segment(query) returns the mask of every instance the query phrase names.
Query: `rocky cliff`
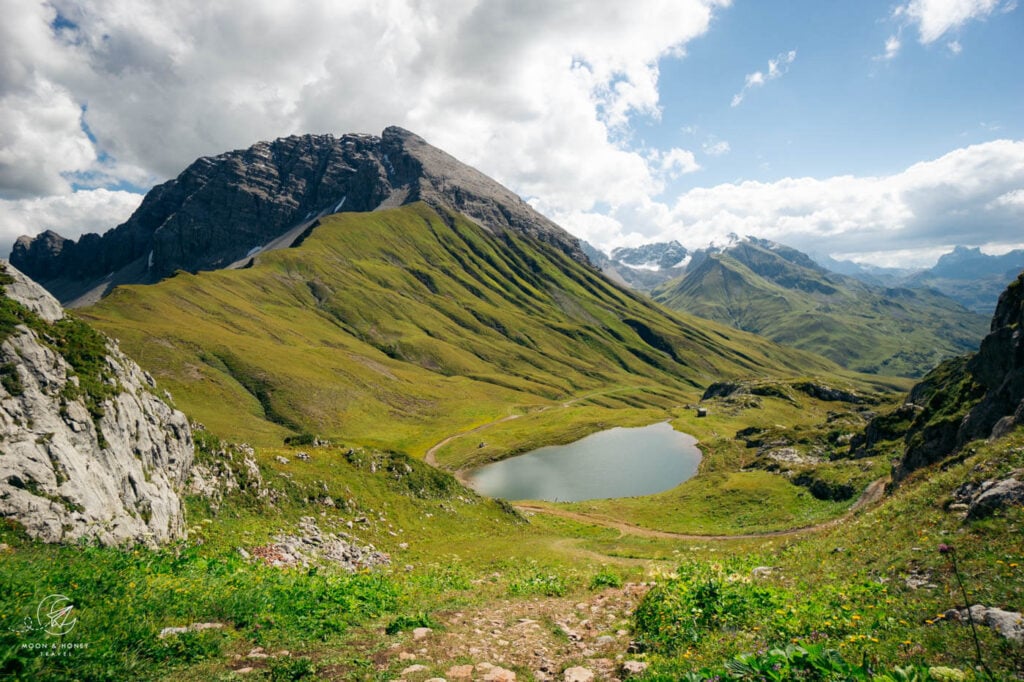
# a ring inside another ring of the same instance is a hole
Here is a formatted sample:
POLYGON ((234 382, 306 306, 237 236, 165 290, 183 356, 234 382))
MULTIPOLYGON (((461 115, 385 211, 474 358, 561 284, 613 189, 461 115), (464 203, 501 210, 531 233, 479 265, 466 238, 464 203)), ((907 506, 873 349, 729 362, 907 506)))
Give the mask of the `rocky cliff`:
POLYGON ((118 350, 114 342, 80 322, 66 317, 56 300, 14 268, 0 260, 0 444, 0 517, 15 521, 33 537, 48 542, 65 542, 83 539, 103 544, 158 543, 184 535, 183 509, 179 495, 192 462, 193 446, 187 419, 157 397, 154 380, 118 350))
POLYGON ((853 446, 869 448, 904 431, 904 452, 893 471, 896 481, 915 470, 946 458, 972 440, 1000 437, 1024 422, 1024 272, 1000 296, 989 333, 984 339, 977 353, 945 362, 934 370, 913 388, 905 404, 894 413, 876 419, 868 429, 865 441, 853 446))
POLYGON ((66 303, 91 302, 96 296, 78 301, 87 291, 102 295, 116 284, 154 282, 181 270, 194 271, 222 268, 244 260, 291 232, 295 237, 318 216, 341 211, 365 211, 423 201, 438 209, 450 209, 463 213, 494 234, 510 230, 551 244, 582 262, 587 262, 578 240, 541 215, 506 188, 401 128, 389 127, 380 135, 302 135, 258 143, 249 148, 197 160, 176 178, 152 189, 128 221, 102 235, 88 234, 74 242, 52 232, 17 239, 10 261, 66 303))

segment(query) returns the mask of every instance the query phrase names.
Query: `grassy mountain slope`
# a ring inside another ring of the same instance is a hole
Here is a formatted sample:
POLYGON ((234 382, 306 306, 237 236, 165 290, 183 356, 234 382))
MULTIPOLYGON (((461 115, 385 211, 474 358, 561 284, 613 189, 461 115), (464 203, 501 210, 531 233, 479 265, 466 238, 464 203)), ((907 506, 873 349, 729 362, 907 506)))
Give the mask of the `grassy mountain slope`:
POLYGON ((974 349, 987 328, 983 317, 965 310, 948 298, 926 290, 890 289, 873 286, 824 270, 798 251, 765 241, 748 240, 719 254, 711 254, 683 277, 655 290, 654 298, 665 305, 771 338, 779 343, 825 355, 841 365, 857 371, 895 376, 920 376, 942 360, 974 349))
POLYGON ((832 372, 838 369, 822 358, 782 348, 757 337, 683 315, 677 316, 620 288, 548 244, 508 232, 497 237, 456 214, 441 215, 422 203, 398 209, 328 217, 299 247, 263 254, 253 268, 176 276, 157 285, 122 287, 82 315, 115 337, 174 394, 178 406, 222 436, 266 443, 307 432, 421 453, 450 433, 516 412, 530 412, 574 402, 571 416, 559 409, 537 426, 536 439, 547 430, 571 430, 565 420, 592 423, 623 418, 622 409, 660 411, 696 396, 700 388, 724 376, 832 372), (617 390, 595 402, 587 396, 617 390))
MULTIPOLYGON (((308 461, 296 458, 296 449, 285 447, 256 449, 266 492, 232 491, 216 509, 205 499, 189 498, 190 540, 160 551, 50 546, 28 540, 8 524, 0 524, 0 615, 12 624, 32 619, 37 603, 48 594, 62 594, 75 601, 76 630, 64 642, 89 642, 65 656, 48 656, 23 646, 50 646, 53 642, 42 630, 0 632, 0 673, 11 679, 235 679, 233 671, 253 667, 255 679, 385 680, 442 677, 455 665, 489 663, 516 670, 518 679, 533 679, 542 664, 555 679, 578 664, 595 669, 601 660, 644 660, 651 666, 641 680, 711 679, 741 654, 777 679, 803 679, 783 671, 774 650, 798 647, 810 652, 804 663, 870 667, 870 673, 807 679, 914 680, 987 679, 971 668, 977 663, 969 627, 938 615, 964 604, 949 557, 938 552, 939 542, 955 546, 958 563, 972 602, 1019 611, 1024 597, 1024 508, 1011 506, 985 519, 966 519, 955 505, 956 489, 1003 477, 1024 465, 1024 429, 996 442, 980 442, 962 459, 941 469, 914 473, 889 498, 817 533, 729 540, 647 536, 540 514, 524 519, 461 488, 451 477, 392 454, 339 444, 308 449, 308 461), (314 517, 322 530, 347 534, 391 554, 392 566, 349 574, 329 564, 279 569, 241 555, 272 543, 281 531, 294 534, 303 517, 314 517), (612 612, 609 606, 626 593, 646 594, 633 613, 612 612), (160 638, 161 628, 209 622, 222 627, 160 638), (936 665, 962 670, 963 678, 929 673, 936 665), (426 638, 416 638, 411 629, 424 624, 434 629, 426 638), (403 676, 401 672, 418 663, 423 669, 403 676)), ((986 627, 977 628, 984 662, 999 680, 1024 673, 1024 650, 986 627)), ((715 515, 724 497, 690 501, 715 515)), ((707 428, 730 428, 740 413, 707 428)), ((796 648, 782 665, 800 664, 796 648)))
MULTIPOLYGON (((852 461, 840 456, 883 397, 859 393, 866 383, 837 380, 831 388, 793 377, 759 379, 708 392, 706 418, 679 404, 660 409, 707 448, 702 473, 672 493, 646 498, 557 506, 570 517, 520 512, 461 488, 455 478, 400 453, 380 451, 355 440, 303 447, 228 445, 197 429, 197 461, 224 485, 222 497, 189 496, 189 540, 158 551, 46 545, 29 540, 9 519, 0 522, 0 676, 6 679, 264 679, 387 680, 457 679, 453 666, 474 665, 477 678, 502 665, 521 679, 560 679, 578 665, 621 680, 620 661, 649 663, 640 680, 766 679, 933 680, 1019 679, 1024 672, 1024 648, 979 624, 976 646, 969 627, 946 613, 974 602, 1019 612, 1024 606, 1024 507, 1011 501, 976 515, 965 499, 1024 470, 1024 429, 1010 424, 1002 438, 972 441, 954 458, 913 470, 884 497, 812 530, 788 534, 763 533, 826 520, 851 502, 813 499, 814 482, 858 488, 889 467, 884 451, 852 461), (350 573, 330 560, 280 567, 270 565, 280 537, 311 526, 389 554, 391 563, 350 573), (74 604, 75 630, 57 642, 39 621, 39 605, 62 594, 74 604), (715 532, 752 533, 748 537, 718 538, 715 532), (192 629, 161 637, 163 628, 192 629), (667 530, 708 535, 670 536, 667 530)), ((176 277, 158 286, 128 289, 92 312, 179 390, 196 416, 243 433, 252 425, 269 440, 308 426, 300 409, 325 409, 322 401, 348 396, 348 413, 382 409, 376 440, 427 443, 440 429, 532 406, 532 412, 507 423, 544 429, 543 418, 580 410, 589 418, 620 419, 691 394, 689 379, 710 371, 783 375, 805 356, 736 332, 727 344, 687 347, 686 338, 715 338, 725 331, 644 307, 623 291, 614 299, 589 270, 556 269, 543 248, 517 242, 522 252, 508 251, 473 225, 415 206, 396 211, 332 218, 300 248, 268 255, 251 270, 176 277), (484 371, 565 362, 564 372, 523 370, 512 388, 427 367, 417 360, 414 327, 444 348, 457 341, 484 371), (669 334, 678 369, 638 359, 629 372, 603 362, 600 330, 620 334, 635 352, 669 334), (512 361, 499 355, 523 346, 507 339, 511 323, 525 338, 555 336, 558 322, 595 343, 568 343, 512 361), (444 325, 472 302, 507 326, 502 335, 469 334, 444 325), (428 306, 407 269, 430 261, 433 287, 446 302, 428 306), (461 244, 470 243, 525 284, 501 286, 461 244), (382 377, 378 392, 351 382, 345 395, 333 383, 345 370, 356 379, 364 369, 382 377), (389 404, 403 387, 406 405, 433 399, 436 411, 407 414, 389 404), (527 290, 538 293, 528 314, 500 302, 527 290), (538 269, 520 273, 511 252, 531 256, 538 269), (604 369, 591 377, 580 370, 590 360, 604 369), (343 320, 326 308, 351 305, 343 320), (224 392, 205 400, 200 391, 220 386, 224 392), (248 412, 228 401, 248 395, 248 412), (560 385, 556 398, 536 387, 560 385), (428 436, 404 436, 418 425, 428 436), (625 337, 642 322, 646 332, 625 337)), ((1019 339, 1022 284, 1015 285, 978 357, 1021 358, 1004 346, 1019 339)), ((938 371, 927 390, 929 405, 942 413, 958 401, 958 373, 938 371)), ((1019 377, 1019 367, 978 361, 979 375, 1019 377)), ((356 438, 372 433, 355 421, 356 438)), ((340 435, 350 426, 326 421, 340 435)))

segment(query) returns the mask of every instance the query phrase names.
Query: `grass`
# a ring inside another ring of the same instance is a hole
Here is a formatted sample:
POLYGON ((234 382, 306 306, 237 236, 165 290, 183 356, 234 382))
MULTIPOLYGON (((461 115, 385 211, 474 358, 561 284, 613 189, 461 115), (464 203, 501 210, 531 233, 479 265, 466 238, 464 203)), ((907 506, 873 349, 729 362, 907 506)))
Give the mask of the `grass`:
POLYGON ((768 337, 784 345, 819 353, 852 370, 891 376, 922 376, 943 360, 975 349, 987 330, 987 319, 930 290, 887 289, 868 285, 848 277, 826 273, 797 252, 746 242, 722 254, 712 255, 691 272, 654 290, 653 297, 662 304, 768 337))
MULTIPOLYGON (((251 269, 178 275, 153 286, 122 287, 82 314, 98 328, 121 339, 122 347, 174 394, 177 406, 223 436, 264 445, 280 444, 285 437, 308 433, 402 451, 418 456, 445 437, 507 416, 509 409, 531 411, 593 394, 596 406, 662 409, 690 398, 705 385, 724 376, 784 373, 800 366, 831 374, 839 368, 819 358, 776 346, 757 337, 666 310, 606 282, 597 273, 545 245, 510 234, 495 237, 456 215, 440 215, 421 204, 393 210, 331 216, 299 247, 263 254, 251 269), (612 393, 626 387, 633 393, 612 393)), ((560 416, 544 427, 557 432, 560 416)))
MULTIPOLYGON (((671 419, 676 428, 698 437, 705 454, 697 477, 661 495, 563 506, 649 528, 701 534, 759 533, 814 524, 843 514, 866 484, 888 470, 891 441, 867 459, 850 459, 850 447, 872 413, 889 410, 901 381, 853 376, 829 363, 720 326, 672 314, 616 288, 551 249, 511 236, 495 238, 461 219, 414 206, 394 211, 331 217, 300 248, 263 255, 250 270, 178 275, 156 286, 122 288, 84 315, 122 338, 122 346, 174 392, 178 406, 207 426, 197 432, 198 460, 240 483, 221 500, 187 497, 188 540, 158 551, 37 544, 9 523, 0 529, 0 674, 16 679, 229 679, 252 647, 293 653, 254 664, 262 679, 380 679, 395 672, 388 648, 410 628, 440 624, 443 612, 542 599, 564 600, 568 608, 598 590, 640 581, 657 583, 634 616, 633 635, 646 649, 649 679, 701 679, 715 675, 806 676, 889 674, 891 679, 941 679, 943 666, 974 679, 974 648, 964 628, 937 616, 961 601, 952 568, 937 544, 953 544, 972 600, 1011 609, 1024 604, 1024 519, 1020 507, 971 523, 949 510, 956 486, 997 477, 1024 466, 1024 429, 999 442, 974 444, 956 460, 910 474, 886 501, 814 533, 724 539, 647 537, 570 519, 518 513, 506 503, 483 499, 419 460, 429 448, 454 435, 435 455, 443 468, 456 469, 611 426, 671 419), (276 569, 242 556, 309 522, 390 554, 389 566, 349 573, 327 563, 276 569), (36 605, 54 593, 72 600, 77 626, 59 642, 38 628, 36 605), (705 386, 724 379, 736 380, 743 390, 704 401, 705 418, 694 409, 705 386), (872 404, 825 400, 806 385, 827 385, 872 398, 872 404), (206 622, 224 626, 160 639, 161 628, 206 622), (26 644, 88 644, 54 657, 26 644), (910 589, 909 576, 927 576, 935 588, 910 589), (854 496, 823 500, 846 486, 854 496), (252 453, 259 478, 241 461, 252 453)), ((997 676, 1024 674, 1022 651, 982 629, 980 647, 997 676)), ((72 345, 88 350, 91 336, 68 335, 72 345)))
MULTIPOLYGON (((655 664, 651 680, 703 669, 710 675, 732 657, 794 644, 832 649, 850 663, 868 662, 876 674, 904 667, 927 670, 939 666, 960 669, 968 679, 983 679, 981 672, 974 671, 975 651, 968 627, 946 621, 942 614, 951 607, 964 607, 951 563, 938 549, 942 543, 956 546, 972 603, 1016 607, 1024 597, 1024 534, 1019 533, 1024 517, 1020 508, 1009 508, 1001 517, 982 522, 966 522, 946 509, 952 490, 966 480, 1003 475, 1024 463, 1024 431, 1002 443, 977 445, 966 460, 940 471, 921 473, 904 483, 889 502, 819 536, 773 542, 770 553, 739 555, 729 552, 717 561, 681 562, 673 577, 651 595, 637 614, 637 628, 648 643, 655 664), (911 589, 904 580, 909 575, 928 575, 935 588, 911 589), (750 569, 759 563, 772 569, 758 579, 750 569), (692 614, 693 608, 704 614, 696 621, 688 614, 692 614)), ((979 629, 983 654, 1000 680, 1024 671, 1024 651, 984 628, 979 629)), ((873 679, 865 676, 840 679, 873 679)))

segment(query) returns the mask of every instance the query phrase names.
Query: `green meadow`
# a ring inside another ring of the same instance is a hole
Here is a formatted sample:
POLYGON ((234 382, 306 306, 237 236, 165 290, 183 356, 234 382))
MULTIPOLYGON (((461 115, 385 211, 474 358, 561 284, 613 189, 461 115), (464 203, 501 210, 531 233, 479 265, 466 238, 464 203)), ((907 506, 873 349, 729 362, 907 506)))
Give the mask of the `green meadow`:
MULTIPOLYGON (((625 638, 614 665, 630 660, 648 664, 639 680, 1005 680, 1024 674, 1024 651, 984 627, 976 631, 943 615, 965 602, 1024 607, 1024 514, 1019 506, 970 522, 952 504, 957 486, 1007 475, 1024 466, 1024 430, 992 443, 974 442, 954 460, 913 473, 896 487, 882 488, 903 444, 896 430, 864 456, 852 458, 850 446, 873 418, 900 405, 909 381, 854 373, 822 357, 680 313, 618 288, 553 248, 510 234, 493 235, 461 217, 415 205, 396 210, 331 216, 297 248, 262 254, 252 268, 175 276, 157 285, 123 287, 76 317, 119 339, 122 348, 152 374, 196 425, 197 461, 230 485, 217 497, 186 495, 188 538, 161 549, 41 545, 11 522, 0 525, 0 677, 23 680, 427 680, 474 661, 461 654, 418 654, 415 630, 427 626, 440 637, 464 614, 490 616, 501 633, 517 625, 493 614, 545 614, 520 617, 571 649, 571 638, 554 614, 638 591, 636 608, 606 636, 625 638), (546 444, 568 442, 601 429, 666 421, 697 438, 704 457, 696 477, 659 495, 562 504, 491 501, 462 486, 458 472, 546 444), (388 560, 349 571, 326 559, 273 566, 273 546, 310 526, 388 560), (50 594, 74 601, 75 629, 56 638, 33 625, 37 605, 50 594), (705 388, 722 381, 736 388, 702 401, 705 388)), ((591 660, 578 652, 559 658, 547 679, 591 660)), ((516 680, 540 679, 535 668, 519 664, 516 680)))

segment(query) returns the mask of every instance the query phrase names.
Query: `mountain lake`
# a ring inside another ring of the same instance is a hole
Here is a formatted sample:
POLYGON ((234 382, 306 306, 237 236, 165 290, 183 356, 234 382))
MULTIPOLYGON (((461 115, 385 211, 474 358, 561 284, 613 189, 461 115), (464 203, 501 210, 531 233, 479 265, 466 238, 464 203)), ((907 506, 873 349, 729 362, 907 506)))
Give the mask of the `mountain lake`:
POLYGON ((538 500, 570 502, 592 499, 648 495, 672 488, 696 474, 701 455, 694 437, 673 429, 667 421, 637 428, 615 428, 595 433, 569 444, 543 447, 525 454, 483 466, 467 473, 466 479, 472 488, 482 495, 513 500, 538 500))

